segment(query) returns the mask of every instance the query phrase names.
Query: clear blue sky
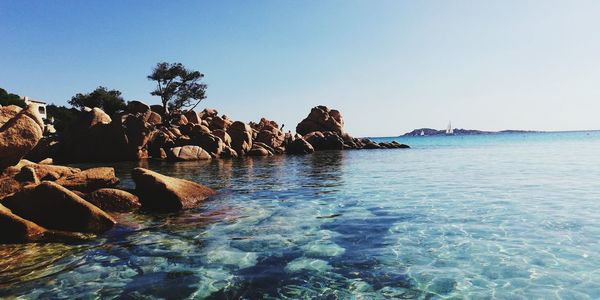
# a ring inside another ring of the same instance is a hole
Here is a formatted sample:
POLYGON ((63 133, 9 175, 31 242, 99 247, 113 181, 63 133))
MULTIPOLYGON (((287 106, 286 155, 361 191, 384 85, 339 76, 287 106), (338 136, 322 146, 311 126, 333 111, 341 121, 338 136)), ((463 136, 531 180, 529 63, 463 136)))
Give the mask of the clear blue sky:
POLYGON ((88 92, 100 85, 120 90, 127 100, 139 99, 151 104, 159 101, 148 94, 154 85, 145 78, 158 61, 179 62, 206 75, 209 96, 200 106, 213 107, 235 119, 249 121, 265 116, 285 124, 291 130, 313 106, 321 104, 340 109, 345 118, 348 131, 357 136, 397 135, 418 127, 444 128, 450 119, 456 127, 493 130, 512 129, 557 130, 600 129, 600 1, 213 1, 18 1, 0 0, 0 86, 12 92, 64 105, 77 92, 88 92))

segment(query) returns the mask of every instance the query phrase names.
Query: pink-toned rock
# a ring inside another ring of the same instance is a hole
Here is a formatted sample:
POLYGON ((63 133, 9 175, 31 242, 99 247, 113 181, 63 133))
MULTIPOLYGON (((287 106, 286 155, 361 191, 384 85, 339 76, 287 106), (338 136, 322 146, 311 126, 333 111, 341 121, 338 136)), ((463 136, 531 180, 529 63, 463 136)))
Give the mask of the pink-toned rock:
MULTIPOLYGON (((29 151, 33 149, 41 138, 43 133, 43 123, 37 112, 37 106, 33 105, 29 105, 26 109, 22 110, 0 127, 0 171, 10 166, 17 164, 29 151)), ((7 113, 1 110, 0 113, 7 113)))
POLYGON ((202 123, 201 122, 201 120, 199 116, 195 111, 191 110, 189 111, 187 111, 184 115, 189 123, 198 124, 202 123))
POLYGON ((132 173, 132 177, 136 185, 136 193, 139 197, 144 209, 162 211, 173 211, 197 207, 203 201, 217 192, 207 187, 191 181, 169 177, 147 169, 141 168, 135 168, 132 173))
POLYGON ((12 213, 20 217, 31 221, 45 228, 59 230, 80 232, 101 233, 111 228, 117 222, 106 213, 65 188, 53 182, 43 182, 36 186, 29 186, 14 194, 3 199, 2 204, 13 212, 12 213))
POLYGON ((252 130, 249 125, 239 121, 235 121, 228 129, 227 132, 230 136, 232 140, 231 146, 239 155, 243 155, 252 149, 252 130))
POLYGON ((108 188, 116 186, 119 182, 119 180, 115 175, 114 168, 110 167, 100 167, 88 169, 68 176, 59 178, 56 183, 70 190, 76 190, 84 192, 90 192, 102 188, 108 188))
POLYGON ((111 188, 103 188, 95 191, 86 196, 85 199, 99 208, 105 211, 112 212, 129 212, 137 210, 141 207, 141 204, 138 197, 128 192, 122 190, 111 188))
POLYGON ((207 160, 211 159, 211 155, 206 151, 199 146, 189 145, 184 145, 186 146, 176 147, 172 148, 168 153, 168 158, 171 160, 181 161, 194 160, 207 160))

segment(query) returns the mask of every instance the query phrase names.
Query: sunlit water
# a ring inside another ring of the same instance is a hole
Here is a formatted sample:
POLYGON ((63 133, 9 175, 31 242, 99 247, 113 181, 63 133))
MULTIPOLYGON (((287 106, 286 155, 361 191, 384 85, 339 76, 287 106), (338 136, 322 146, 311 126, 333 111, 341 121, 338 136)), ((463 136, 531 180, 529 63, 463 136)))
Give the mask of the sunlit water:
MULTIPOLYGON (((600 132, 578 132, 549 134, 512 134, 462 137, 416 137, 395 139, 414 146, 408 149, 323 152, 305 156, 288 156, 182 163, 145 162, 141 165, 168 175, 194 180, 220 190, 219 195, 195 210, 170 215, 140 214, 117 214, 120 225, 92 242, 80 244, 0 245, 0 297, 19 296, 26 298, 218 298, 237 299, 276 298, 375 299, 379 298, 460 299, 600 299, 600 132)), ((114 164, 125 188, 134 187, 128 173, 137 163, 114 164)))

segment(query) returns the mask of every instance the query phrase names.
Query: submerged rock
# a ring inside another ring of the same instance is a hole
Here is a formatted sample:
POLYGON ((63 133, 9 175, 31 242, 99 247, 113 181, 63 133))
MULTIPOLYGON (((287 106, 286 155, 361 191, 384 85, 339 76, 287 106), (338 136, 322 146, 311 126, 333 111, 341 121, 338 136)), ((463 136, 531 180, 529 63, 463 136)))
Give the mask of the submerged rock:
POLYGON ((101 233, 111 228, 117 222, 106 213, 83 199, 74 193, 55 183, 46 181, 36 186, 28 186, 16 193, 3 199, 1 203, 9 209, 16 215, 49 229, 80 232, 97 233, 101 233))
POLYGON ((132 177, 136 185, 135 193, 139 196, 144 209, 160 211, 175 211, 185 209, 194 208, 207 198, 215 194, 214 190, 200 184, 186 180, 166 176, 153 171, 142 168, 135 168, 132 172, 132 177))

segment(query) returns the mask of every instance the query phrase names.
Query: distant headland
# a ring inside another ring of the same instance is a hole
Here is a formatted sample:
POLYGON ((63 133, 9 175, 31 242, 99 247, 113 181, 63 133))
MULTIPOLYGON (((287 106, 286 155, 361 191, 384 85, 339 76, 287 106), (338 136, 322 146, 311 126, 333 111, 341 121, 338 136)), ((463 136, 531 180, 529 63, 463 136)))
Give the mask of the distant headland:
POLYGON ((452 134, 448 134, 448 130, 444 129, 445 130, 440 130, 429 128, 420 128, 406 133, 401 136, 429 136, 452 135, 481 135, 488 134, 511 133, 535 133, 540 131, 515 130, 490 131, 486 131, 469 129, 461 129, 457 128, 452 130, 452 134))

